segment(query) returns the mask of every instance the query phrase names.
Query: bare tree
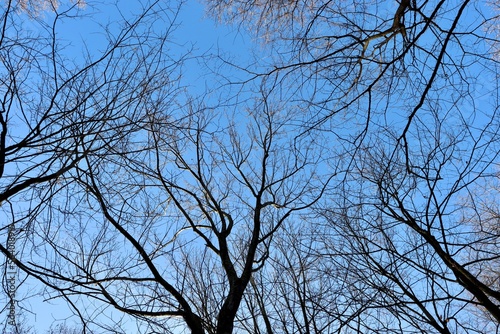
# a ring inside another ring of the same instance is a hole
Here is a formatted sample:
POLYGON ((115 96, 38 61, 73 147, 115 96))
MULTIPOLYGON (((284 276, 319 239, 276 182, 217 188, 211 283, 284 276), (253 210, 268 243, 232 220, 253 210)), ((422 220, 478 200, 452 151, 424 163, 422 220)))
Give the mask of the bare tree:
MULTIPOLYGON (((300 140, 296 138, 297 129, 292 121, 294 113, 269 103, 265 96, 246 109, 239 106, 236 111, 224 108, 212 109, 191 103, 176 110, 163 101, 169 96, 160 90, 153 95, 159 103, 146 104, 144 117, 132 123, 141 129, 109 140, 115 145, 106 150, 106 154, 86 154, 77 166, 62 177, 62 185, 54 183, 49 195, 27 215, 20 217, 17 225, 25 226, 29 220, 36 232, 26 254, 19 254, 17 262, 23 270, 42 279, 52 292, 46 291, 51 298, 62 297, 68 300, 86 325, 96 321, 71 296, 86 296, 103 308, 107 305, 143 321, 143 325, 152 330, 173 332, 177 326, 188 328, 194 333, 231 333, 242 326, 237 319, 244 310, 241 305, 253 275, 265 266, 271 250, 274 235, 290 217, 311 207, 322 196, 330 177, 317 173, 324 162, 315 139, 305 136, 300 140), (33 212, 37 213, 37 221, 30 221, 33 212), (42 256, 47 260, 43 264, 36 260, 42 256), (40 223, 50 219, 50 225, 40 223)), ((83 152, 91 150, 92 142, 82 142, 83 152)))
POLYGON ((363 150, 356 162, 357 172, 342 190, 353 195, 342 201, 344 209, 337 212, 330 210, 326 216, 336 236, 348 240, 348 251, 330 242, 331 253, 339 254, 355 265, 345 272, 349 281, 362 282, 361 294, 366 300, 366 308, 389 314, 398 321, 397 327, 390 330, 401 332, 482 333, 498 332, 500 304, 494 271, 486 269, 496 267, 499 252, 494 247, 496 241, 495 232, 487 227, 492 217, 480 203, 486 198, 474 197, 479 184, 495 184, 497 177, 496 168, 498 153, 498 117, 494 112, 489 119, 481 118, 482 129, 470 119, 459 121, 462 115, 458 114, 434 115, 434 121, 422 115, 414 124, 416 128, 409 146, 402 145, 399 137, 389 130, 373 139, 373 144, 363 150), (488 315, 484 322, 476 316, 483 310, 488 315), (461 124, 458 126, 443 126, 447 123, 461 124))
MULTIPOLYGON (((22 12, 22 3, 7 1, 1 3, 0 62, 0 200, 3 220, 0 229, 5 238, 10 229, 14 227, 17 241, 15 254, 11 252, 4 237, 0 244, 0 251, 25 273, 51 286, 37 266, 50 260, 47 254, 38 253, 37 243, 51 243, 53 227, 49 213, 43 221, 44 213, 52 210, 58 198, 58 210, 65 212, 63 199, 75 181, 68 177, 84 169, 87 160, 125 152, 129 140, 147 119, 145 109, 156 102, 172 98, 177 93, 176 80, 182 59, 172 59, 168 56, 166 40, 170 32, 177 9, 162 8, 157 1, 147 5, 140 14, 123 22, 121 27, 111 26, 103 28, 100 51, 91 48, 80 50, 78 55, 66 50, 67 44, 59 35, 66 25, 78 21, 79 9, 77 4, 62 4, 47 16, 33 17, 22 12)), ((66 202, 71 203, 71 195, 66 202)))
MULTIPOLYGON (((499 283, 500 279, 499 263, 500 257, 498 250, 500 239, 499 221, 498 194, 498 173, 494 171, 491 176, 480 181, 476 182, 474 186, 469 188, 469 194, 463 199, 462 206, 462 224, 468 227, 470 234, 469 246, 466 249, 467 255, 462 254, 461 260, 469 272, 476 277, 483 284, 493 291, 500 291, 500 287, 499 283)), ((483 310, 483 314, 486 318, 487 322, 498 321, 495 317, 486 307, 480 306, 483 310)), ((500 308, 498 299, 490 298, 500 308)), ((494 166, 494 170, 498 167, 494 166)))
POLYGON ((112 331, 121 323, 99 324, 87 300, 103 310, 109 306, 144 321, 145 328, 173 331, 176 317, 194 333, 231 333, 247 287, 253 274, 265 266, 274 235, 292 214, 307 209, 321 197, 329 179, 315 172, 323 159, 310 138, 296 139, 291 112, 269 105, 266 97, 261 97, 256 104, 236 112, 175 104, 177 70, 181 60, 168 58, 166 41, 171 27, 169 22, 164 34, 151 29, 166 11, 155 2, 133 20, 125 21, 120 31, 108 30, 109 45, 97 57, 93 51, 83 55, 83 65, 64 58, 63 45, 58 38, 58 26, 78 11, 77 5, 64 7, 52 2, 50 18, 36 16, 42 3, 8 2, 3 16, 2 59, 4 65, 3 82, 1 193, 2 208, 11 220, 2 227, 16 226, 17 242, 15 254, 3 244, 0 249, 25 275, 36 278, 46 286, 44 295, 48 299, 63 298, 81 320, 84 332, 90 332, 93 324, 112 331), (20 29, 24 19, 39 25, 41 33, 20 29), (32 15, 25 18, 16 6, 32 15))
MULTIPOLYGON (((17 322, 15 327, 9 330, 4 327, 2 331, 3 334, 36 334, 40 332, 35 329, 34 326, 30 325, 28 320, 24 318, 20 318, 17 322)), ((43 332, 43 334, 81 334, 82 330, 70 326, 65 323, 55 324, 51 325, 47 331, 43 332)))
MULTIPOLYGON (((8 6, 12 6, 17 8, 17 9, 30 15, 34 17, 41 15, 47 11, 57 11, 60 5, 60 2, 56 0, 19 0, 17 1, 12 1, 8 2, 8 6)), ((86 2, 83 0, 71 0, 70 4, 73 4, 80 8, 84 8, 86 6, 86 2)))
POLYGON ((251 313, 251 318, 254 324, 247 326, 246 330, 250 332, 271 334, 276 333, 336 333, 341 325, 341 301, 347 282, 336 277, 333 272, 338 270, 337 266, 327 256, 317 256, 325 229, 319 228, 318 220, 308 215, 306 220, 291 221, 282 232, 275 237, 275 245, 267 267, 256 275, 252 281, 251 292, 247 297, 246 302, 251 313), (314 220, 313 224, 307 223, 309 219, 314 220))
POLYGON ((326 218, 325 235, 329 235, 322 257, 333 262, 340 276, 347 281, 346 294, 339 293, 338 300, 350 301, 351 305, 338 320, 346 330, 366 332, 498 332, 499 314, 499 297, 494 270, 498 258, 497 235, 490 222, 496 222, 491 205, 485 206, 474 196, 480 184, 496 184, 498 159, 498 21, 495 3, 478 2, 414 1, 363 1, 354 3, 339 1, 214 1, 207 1, 210 13, 220 19, 250 27, 276 52, 267 70, 247 69, 256 78, 264 77, 273 90, 278 88, 290 94, 290 100, 304 107, 310 114, 305 123, 312 129, 330 130, 332 142, 331 157, 345 158, 345 179, 331 197, 331 204, 323 204, 318 210, 326 218), (489 319, 486 325, 477 322, 477 310, 486 310, 489 319))
POLYGON ((157 19, 169 17, 157 2, 120 29, 101 55, 88 54, 80 67, 61 57, 56 26, 78 6, 53 6, 55 21, 36 18, 47 34, 35 37, 19 28, 22 19, 11 5, 6 7, 0 50, 5 67, 1 119, 0 202, 10 221, 19 231, 22 249, 14 255, 2 244, 0 250, 24 271, 47 285, 46 298, 64 298, 82 320, 86 333, 93 328, 121 331, 121 323, 102 323, 96 314, 112 309, 138 320, 138 331, 212 333, 323 333, 375 332, 380 333, 482 333, 499 331, 498 238, 496 207, 475 198, 478 190, 497 179, 499 128, 496 42, 494 13, 478 2, 361 1, 354 4, 338 1, 207 1, 214 16, 255 26, 273 53, 255 68, 239 66, 251 74, 248 89, 239 91, 238 101, 176 97, 179 60, 168 58, 167 41, 171 21, 163 34, 152 28, 157 19), (256 95, 247 96, 257 82, 256 95))
MULTIPOLYGON (((121 189, 114 183, 112 189, 99 182, 98 175, 103 175, 105 166, 93 162, 88 164, 93 167, 81 180, 91 191, 109 224, 133 247, 129 255, 138 260, 141 271, 127 271, 126 278, 107 276, 115 284, 137 285, 144 293, 137 304, 131 304, 126 296, 100 282, 93 272, 85 271, 85 276, 94 278, 86 284, 99 283, 102 293, 109 301, 130 314, 147 315, 180 316, 193 333, 231 333, 242 325, 236 320, 241 312, 241 304, 253 275, 265 266, 271 250, 274 235, 289 217, 310 207, 321 197, 329 180, 316 172, 322 160, 320 152, 309 138, 296 142, 294 126, 290 122, 293 113, 280 111, 277 106, 269 105, 265 97, 249 110, 233 112, 199 108, 188 108, 186 117, 178 123, 156 118, 151 120, 148 136, 151 149, 129 160, 128 164, 134 167, 133 174, 125 178, 121 189), (137 180, 138 175, 142 175, 144 181, 139 182, 132 198, 122 198, 123 204, 111 205, 118 194, 131 187, 130 176, 137 180), (142 202, 143 208, 136 218, 130 209, 142 202)), ((110 267, 109 272, 120 269, 110 267)))
POLYGON ((395 134, 388 129, 366 138, 374 141, 361 150, 344 181, 316 206, 317 217, 308 216, 300 225, 300 230, 286 229, 290 236, 280 243, 277 235, 275 242, 283 246, 273 252, 271 269, 256 278, 253 317, 259 320, 262 333, 284 332, 319 333, 326 331, 332 333, 368 332, 385 333, 495 333, 499 331, 499 322, 496 318, 499 308, 498 295, 498 208, 496 204, 498 175, 497 159, 499 122, 495 113, 490 120, 480 119, 481 129, 469 119, 460 126, 448 127, 444 123, 457 124, 460 113, 446 115, 435 115, 435 123, 428 118, 418 119, 409 157, 395 134), (415 169, 407 170, 407 158, 415 169), (318 323, 329 325, 321 328, 318 323))
POLYGON ((335 120, 347 115, 357 123, 368 126, 373 115, 398 109, 409 118, 420 109, 422 101, 434 98, 432 91, 442 89, 459 94, 467 89, 467 70, 470 64, 465 59, 474 58, 478 63, 491 61, 496 52, 490 48, 495 37, 490 28, 496 17, 490 7, 468 1, 462 2, 459 6, 445 1, 429 1, 420 3, 409 0, 396 1, 389 3, 382 1, 359 1, 352 3, 341 1, 229 1, 207 0, 209 13, 223 21, 233 22, 249 30, 265 41, 273 51, 267 64, 269 69, 256 70, 249 68, 256 77, 274 76, 271 85, 277 82, 292 95, 295 103, 299 102, 309 110, 309 125, 315 127, 323 125, 344 128, 335 120))

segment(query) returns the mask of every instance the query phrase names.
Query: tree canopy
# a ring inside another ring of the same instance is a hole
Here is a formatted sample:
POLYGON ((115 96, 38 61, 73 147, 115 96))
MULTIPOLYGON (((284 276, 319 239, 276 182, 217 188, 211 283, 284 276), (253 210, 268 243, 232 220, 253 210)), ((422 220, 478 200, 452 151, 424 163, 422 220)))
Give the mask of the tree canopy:
MULTIPOLYGON (((84 333, 118 332, 173 333, 495 333, 500 332, 500 210, 498 206, 500 134, 498 63, 498 3, 482 1, 287 1, 205 0, 206 16, 252 39, 252 52, 244 58, 234 56, 230 46, 203 50, 175 38, 184 2, 142 2, 132 11, 117 3, 112 21, 97 23, 98 37, 93 43, 82 43, 79 55, 63 33, 66 28, 104 10, 105 4, 88 1, 5 1, 1 3, 0 72, 0 199, 2 215, 0 247, 6 266, 16 265, 19 288, 35 280, 44 299, 65 301, 84 333)), ((7 302, 24 311, 29 301, 13 291, 6 268, 3 283, 7 302)))

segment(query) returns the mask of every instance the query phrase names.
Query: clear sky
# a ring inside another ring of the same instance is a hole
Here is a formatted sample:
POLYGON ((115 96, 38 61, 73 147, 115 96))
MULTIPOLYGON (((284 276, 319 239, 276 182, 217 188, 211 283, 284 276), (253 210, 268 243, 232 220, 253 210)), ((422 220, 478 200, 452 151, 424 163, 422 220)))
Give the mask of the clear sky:
MULTIPOLYGON (((176 21, 178 26, 172 36, 172 53, 180 55, 185 53, 192 48, 190 55, 191 59, 187 61, 183 71, 182 84, 188 86, 191 94, 201 93, 211 84, 205 68, 195 56, 213 54, 230 54, 237 59, 245 59, 248 54, 247 48, 253 43, 250 38, 233 28, 217 24, 205 15, 203 6, 195 0, 188 0, 183 6, 176 21)), ((119 8, 99 2, 94 6, 92 0, 90 0, 87 7, 82 10, 80 18, 67 20, 57 27, 60 39, 65 46, 62 52, 77 63, 82 60, 84 48, 95 55, 106 46, 105 36, 102 32, 102 26, 120 19, 120 15, 127 16, 138 13, 140 9, 137 1, 120 1, 119 8)), ((18 307, 17 312, 28 327, 32 327, 39 333, 43 333, 52 325, 68 319, 68 325, 72 325, 71 315, 65 302, 59 299, 50 301, 44 300, 37 294, 44 288, 39 283, 29 277, 18 289, 16 297, 24 300, 21 304, 23 311, 18 307)), ((24 20, 23 28, 36 31, 41 26, 34 20, 24 20)), ((49 22, 55 16, 51 11, 41 12, 37 19, 49 22)), ((130 325, 130 334, 136 331, 134 324, 130 325)), ((5 303, 5 296, 1 296, 0 302, 5 303)), ((0 317, 6 317, 6 310, 0 317)), ((62 8, 67 0, 62 0, 62 8)), ((20 273, 19 279, 26 277, 20 273)), ((113 316, 120 316, 119 312, 113 316)))
MULTIPOLYGON (((223 55, 244 67, 252 62, 253 57, 260 56, 259 51, 265 58, 266 52, 262 45, 241 30, 215 23, 212 19, 206 16, 202 4, 195 0, 186 0, 176 20, 177 27, 170 41, 171 52, 174 57, 183 55, 190 51, 189 56, 183 68, 181 84, 187 87, 187 91, 193 95, 202 94, 220 83, 219 79, 212 75, 198 56, 223 55)), ((82 50, 86 48, 89 53, 96 55, 105 48, 105 36, 102 32, 102 27, 109 26, 112 32, 117 32, 115 23, 121 15, 128 17, 139 12, 138 1, 116 1, 118 7, 106 4, 105 1, 98 1, 95 5, 89 0, 89 5, 81 11, 81 18, 67 20, 59 27, 60 37, 67 44, 62 51, 77 63, 83 59, 84 54, 82 50)), ((66 304, 58 299, 51 301, 45 301, 39 296, 39 292, 43 287, 31 278, 22 283, 17 293, 17 297, 23 299, 21 305, 25 310, 17 310, 24 317, 28 326, 32 326, 41 334, 47 330, 50 325, 65 320, 71 315, 66 304)), ((407 110, 401 109, 400 114, 393 114, 394 122, 400 121, 403 127, 407 120, 407 110)), ((25 20, 23 28, 36 30, 40 27, 35 20, 25 20)), ((39 19, 49 21, 55 14, 48 11, 40 14, 39 19)), ((101 316, 105 317, 120 317, 120 312, 110 312, 101 316)), ((402 105, 406 102, 394 94, 392 98, 402 105)), ((233 73, 223 72, 228 75, 245 75, 235 69, 233 73)), ((129 333, 135 333, 136 329, 131 322, 129 333)), ((445 96, 446 92, 437 91, 433 94, 445 96)), ((164 29, 160 22, 154 29, 164 29)), ((345 122, 352 122, 352 115, 348 116, 345 122)), ((0 302, 4 302, 5 298, 0 295, 0 302)), ((396 1, 389 1, 391 6, 395 5, 396 1)), ((67 322, 71 327, 73 318, 67 322)), ((473 92, 479 96, 481 91, 473 92)), ((0 316, 7 316, 5 311, 0 316)), ((385 113, 379 117, 387 117, 385 113)), ((0 9, 4 2, 0 2, 0 9)), ((478 80, 487 80, 482 77, 478 80)), ((483 86, 487 87, 487 81, 483 86)), ((21 273, 20 278, 24 277, 21 273)))

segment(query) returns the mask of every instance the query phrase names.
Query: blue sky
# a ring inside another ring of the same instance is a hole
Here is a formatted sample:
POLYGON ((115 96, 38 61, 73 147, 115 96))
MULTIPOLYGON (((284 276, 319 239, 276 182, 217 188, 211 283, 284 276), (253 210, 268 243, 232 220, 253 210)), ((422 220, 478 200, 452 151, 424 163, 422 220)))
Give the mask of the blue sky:
MULTIPOLYGON (((173 54, 181 55, 192 49, 190 56, 213 54, 230 54, 237 59, 248 61, 248 48, 254 43, 250 38, 237 29, 216 23, 205 15, 203 6, 197 1, 189 0, 183 6, 177 19, 178 26, 172 36, 171 48, 173 54)), ((63 25, 58 26, 58 34, 65 47, 61 52, 77 63, 81 61, 84 47, 96 54, 106 46, 105 36, 102 32, 101 26, 119 19, 118 9, 125 15, 135 14, 139 12, 138 2, 122 1, 117 9, 114 5, 105 5, 98 3, 95 8, 90 1, 89 6, 81 11, 82 18, 65 20, 63 25)), ((39 333, 43 333, 52 325, 68 319, 68 325, 72 324, 71 314, 65 302, 59 299, 48 301, 40 297, 39 292, 44 288, 39 283, 29 277, 20 287, 17 292, 16 297, 24 300, 20 304, 22 311, 18 306, 17 313, 25 320, 28 327, 32 326, 39 333)), ((187 61, 183 69, 182 84, 187 86, 190 94, 197 94, 202 92, 211 85, 210 81, 212 77, 207 75, 206 69, 195 57, 187 61)), ((37 21, 27 19, 26 15, 21 13, 24 19, 23 28, 34 31, 41 29, 37 21)), ((40 14, 37 19, 48 23, 55 15, 48 11, 40 14)), ((111 312, 105 316, 120 317, 119 313, 111 312)), ((130 323, 130 333, 136 332, 135 325, 130 323)), ((3 305, 6 300, 1 295, 0 301, 3 305)), ((25 276, 21 273, 18 280, 22 280, 25 276)), ((64 8, 64 1, 60 9, 64 8)))
MULTIPOLYGON (((172 36, 171 44, 172 54, 176 56, 184 55, 192 46, 193 50, 183 69, 182 78, 182 83, 190 94, 197 95, 217 86, 220 82, 200 61, 196 56, 222 54, 229 57, 237 63, 245 65, 250 63, 255 55, 265 57, 266 51, 264 47, 250 36, 235 27, 231 27, 216 23, 205 15, 203 6, 195 0, 188 0, 182 8, 177 19, 178 26, 172 36)), ((100 24, 105 25, 109 22, 114 22, 118 17, 119 11, 126 16, 137 12, 137 2, 127 1, 121 1, 118 9, 113 5, 106 6, 100 3, 95 7, 90 6, 81 12, 83 18, 67 21, 60 29, 60 37, 66 41, 67 46, 63 51, 77 62, 82 58, 82 49, 84 45, 93 53, 104 49, 105 45, 104 36, 100 31, 100 24)), ((22 313, 26 316, 28 325, 33 326, 42 334, 52 323, 63 320, 70 316, 66 305, 58 300, 51 302, 44 301, 36 294, 43 288, 30 278, 21 287, 18 292, 18 297, 26 296, 31 297, 23 301, 22 306, 28 309, 22 313)), ((38 29, 38 25, 33 21, 25 20, 24 29, 38 29)), ((406 121, 407 114, 402 110, 397 119, 392 115, 397 120, 406 121)), ((46 20, 50 20, 54 14, 48 12, 43 14, 46 20)), ((245 74, 235 70, 224 74, 239 75, 245 74)), ((112 312, 104 316, 121 316, 118 312, 112 312)), ((352 114, 345 118, 351 123, 352 114)), ((447 93, 434 92, 442 97, 447 93)), ((162 29, 166 28, 159 23, 157 28, 162 29)), ((133 323, 129 332, 134 333, 133 323)), ((397 96, 393 96, 394 101, 401 98, 397 96)), ((480 96, 482 92, 474 92, 480 96)), ((111 25, 113 31, 116 27, 111 25)))

